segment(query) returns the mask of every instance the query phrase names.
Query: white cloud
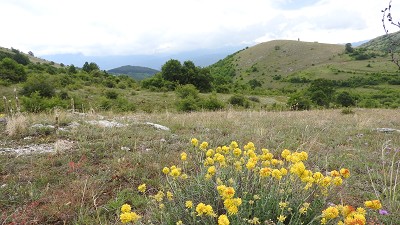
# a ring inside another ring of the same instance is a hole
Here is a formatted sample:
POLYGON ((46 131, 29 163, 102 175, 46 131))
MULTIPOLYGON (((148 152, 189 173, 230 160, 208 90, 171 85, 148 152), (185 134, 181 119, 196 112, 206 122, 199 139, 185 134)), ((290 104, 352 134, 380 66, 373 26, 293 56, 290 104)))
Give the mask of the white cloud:
POLYGON ((237 0, 148 0, 144 1, 134 0, 116 0, 112 1, 76 0, 63 1, 45 0, 17 0, 8 2, 0 1, 2 28, 3 32, 0 38, 0 47, 14 47, 26 52, 31 50, 37 55, 56 53, 82 53, 87 55, 148 54, 189 50, 200 48, 215 48, 246 43, 250 45, 262 41, 274 39, 297 39, 330 43, 344 43, 369 39, 383 34, 380 10, 387 6, 386 2, 357 0, 306 0, 302 1, 284 0, 250 0, 245 2, 237 0))

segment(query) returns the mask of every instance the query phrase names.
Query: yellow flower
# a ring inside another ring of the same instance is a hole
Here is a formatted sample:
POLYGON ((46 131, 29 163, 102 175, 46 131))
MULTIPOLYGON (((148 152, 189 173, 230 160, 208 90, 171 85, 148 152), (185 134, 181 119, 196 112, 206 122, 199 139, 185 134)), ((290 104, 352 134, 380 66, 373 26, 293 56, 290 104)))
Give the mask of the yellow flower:
POLYGON ((282 158, 287 159, 288 156, 291 155, 291 151, 287 149, 284 149, 281 154, 282 158))
POLYGON ((158 193, 152 197, 158 202, 160 202, 164 199, 163 198, 165 195, 162 191, 158 191, 158 193))
POLYGON ((299 214, 303 214, 306 213, 310 205, 311 204, 306 202, 304 203, 303 204, 299 211, 301 213, 299 214))
POLYGON ((246 151, 251 150, 253 150, 254 152, 255 148, 254 143, 250 142, 248 144, 244 146, 244 148, 246 151))
POLYGON ((279 202, 279 208, 282 209, 286 208, 288 206, 288 202, 281 202, 283 201, 279 202))
POLYGON ((248 223, 253 224, 260 224, 261 222, 260 223, 259 218, 255 217, 252 219, 248 220, 248 223))
POLYGON ((364 215, 366 215, 366 210, 364 208, 360 207, 359 206, 356 210, 357 213, 364 215))
POLYGON ((322 225, 326 224, 327 223, 327 219, 326 218, 322 218, 320 222, 321 222, 322 225))
POLYGON ((146 184, 142 183, 144 184, 139 185, 138 187, 138 191, 142 193, 144 193, 146 190, 146 184))
POLYGON ((183 222, 180 220, 176 222, 176 225, 183 225, 183 222))
POLYGON ((214 154, 214 150, 213 149, 209 149, 206 153, 206 156, 209 157, 213 156, 214 154))
POLYGON ((231 215, 237 214, 238 210, 238 205, 239 207, 242 203, 242 202, 241 198, 229 198, 224 200, 224 206, 228 213, 231 215))
POLYGON ((184 174, 181 175, 182 180, 183 179, 187 179, 188 177, 188 175, 184 173, 184 174))
POLYGON ((272 177, 273 177, 279 180, 281 180, 282 176, 282 174, 280 170, 276 169, 274 169, 274 171, 273 169, 271 173, 272 177))
POLYGON ((175 166, 171 167, 170 174, 170 176, 171 176, 175 178, 180 176, 181 174, 181 170, 180 168, 176 168, 175 166))
POLYGON ((322 211, 323 217, 327 219, 333 219, 337 217, 338 217, 339 213, 339 210, 335 207, 329 206, 331 207, 329 207, 322 211))
POLYGON ((222 216, 221 214, 218 218, 218 225, 229 225, 230 223, 229 219, 228 218, 224 213, 222 216))
POLYGON ((187 159, 187 154, 184 152, 182 152, 181 155, 181 159, 182 161, 186 161, 187 159))
POLYGON ((283 223, 285 221, 286 217, 287 216, 281 215, 277 218, 278 220, 278 221, 283 223))
POLYGON ((238 143, 236 141, 232 141, 229 147, 233 150, 233 149, 238 148, 238 143))
POLYGON ((334 185, 339 186, 343 183, 343 181, 341 177, 339 176, 336 177, 335 176, 332 182, 334 185))
POLYGON ((364 215, 359 213, 352 213, 346 217, 344 223, 344 224, 348 225, 346 224, 364 225, 366 224, 366 219, 364 215))
POLYGON ((124 204, 123 206, 122 204, 121 211, 122 213, 126 213, 131 212, 131 206, 128 204, 124 204))
POLYGON ((159 203, 159 209, 164 209, 165 208, 165 204, 161 203, 160 205, 159 203))
POLYGON ((168 167, 164 167, 162 171, 165 175, 166 173, 166 175, 170 173, 170 169, 168 167))
POLYGON ((340 169, 340 171, 341 177, 342 175, 345 179, 346 178, 350 177, 350 171, 348 169, 344 168, 340 169))
POLYGON ((237 157, 239 157, 240 156, 242 152, 241 149, 237 148, 236 147, 233 151, 233 154, 237 157))
POLYGON ((378 200, 373 200, 371 201, 365 201, 364 206, 365 204, 365 207, 373 209, 378 209, 382 208, 382 205, 380 201, 378 200))
POLYGON ((346 217, 352 213, 353 212, 355 212, 355 210, 352 206, 348 205, 344 205, 346 206, 343 206, 341 210, 344 217, 346 217))
POLYGON ((221 196, 222 196, 223 199, 228 199, 233 198, 233 197, 235 193, 235 191, 233 187, 226 187, 222 192, 221 196))
POLYGON ((247 163, 246 166, 248 170, 251 170, 255 168, 256 164, 253 160, 250 159, 247 163))
POLYGON ((209 166, 214 165, 214 159, 209 157, 207 157, 204 162, 204 166, 209 166))
POLYGON ((340 176, 340 173, 336 170, 332 170, 330 173, 330 174, 332 177, 336 177, 340 176))
POLYGON ((211 205, 206 205, 203 203, 199 203, 196 207, 197 216, 207 215, 210 216, 215 216, 215 213, 214 213, 211 205))
POLYGON ((206 142, 202 142, 200 146, 200 149, 205 150, 207 149, 208 145, 208 143, 206 142))
POLYGON ((271 168, 267 167, 263 167, 265 168, 261 168, 259 172, 261 178, 262 177, 267 177, 271 175, 271 168))
POLYGON ((185 202, 185 207, 188 208, 192 208, 193 206, 193 202, 189 200, 185 202))
POLYGON ((173 193, 169 191, 167 191, 167 197, 169 201, 170 199, 170 202, 173 198, 173 193))
POLYGON ((191 142, 194 147, 198 146, 198 140, 196 138, 192 138, 191 141, 191 142))
POLYGON ((209 173, 207 174, 214 175, 215 175, 216 171, 216 170, 215 166, 210 166, 207 171, 209 173))
POLYGON ((134 212, 126 212, 121 214, 120 215, 120 219, 122 223, 127 223, 132 221, 135 222, 141 218, 142 217, 138 215, 134 212))

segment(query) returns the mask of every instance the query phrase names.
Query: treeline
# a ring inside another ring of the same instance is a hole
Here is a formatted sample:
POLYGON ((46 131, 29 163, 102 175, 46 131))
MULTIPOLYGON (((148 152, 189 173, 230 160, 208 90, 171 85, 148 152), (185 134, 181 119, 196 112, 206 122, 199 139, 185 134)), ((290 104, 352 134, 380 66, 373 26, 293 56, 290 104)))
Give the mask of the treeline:
MULTIPOLYGON (((58 66, 51 62, 47 63, 34 63, 30 62, 29 58, 18 51, 14 49, 13 53, 0 52, 1 57, 0 64, 0 85, 6 87, 12 85, 18 88, 18 93, 1 93, 7 95, 10 102, 14 96, 19 96, 19 109, 24 111, 35 112, 51 109, 55 107, 64 108, 73 108, 77 110, 82 110, 85 106, 87 111, 90 107, 108 110, 111 109, 118 111, 127 111, 134 110, 135 106, 117 93, 114 89, 135 89, 140 86, 136 81, 127 76, 113 76, 105 71, 101 71, 97 64, 93 62, 89 63, 87 62, 80 68, 73 65, 67 66, 62 65, 58 66), (79 92, 84 88, 93 89, 93 95, 83 95, 79 92), (15 61, 15 55, 23 55, 28 61, 15 61)), ((0 104, 0 112, 5 112, 6 108, 11 108, 12 104, 0 104)))
POLYGON ((400 91, 398 90, 381 88, 376 92, 359 92, 343 90, 343 87, 358 87, 360 85, 355 85, 357 81, 366 86, 370 82, 363 82, 363 80, 354 78, 347 86, 347 82, 323 79, 318 79, 311 81, 308 88, 292 93, 289 98, 288 105, 292 110, 308 110, 317 107, 329 108, 342 107, 349 107, 354 106, 368 108, 376 108, 380 107, 387 108, 396 108, 400 107, 400 91))

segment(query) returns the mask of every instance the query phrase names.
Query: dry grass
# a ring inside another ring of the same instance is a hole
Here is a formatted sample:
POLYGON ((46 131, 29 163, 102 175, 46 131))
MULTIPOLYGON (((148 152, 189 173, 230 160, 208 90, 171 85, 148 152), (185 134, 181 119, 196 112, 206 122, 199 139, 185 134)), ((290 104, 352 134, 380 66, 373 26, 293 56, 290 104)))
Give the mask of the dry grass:
MULTIPOLYGON (((202 141, 208 141, 210 146, 227 145, 233 140, 243 143, 251 141, 258 147, 269 148, 274 154, 285 148, 292 150, 303 150, 309 152, 309 167, 316 169, 324 168, 331 169, 346 167, 351 170, 352 175, 342 196, 337 196, 350 204, 358 203, 363 199, 375 196, 375 192, 370 184, 366 168, 380 168, 381 164, 376 159, 380 157, 383 143, 390 143, 391 149, 400 149, 400 136, 396 133, 377 133, 376 128, 400 128, 400 115, 399 110, 378 109, 374 110, 354 109, 354 114, 343 115, 340 110, 329 110, 294 112, 236 111, 230 110, 217 112, 175 113, 155 113, 115 114, 108 112, 103 114, 81 115, 64 112, 58 112, 61 128, 74 120, 82 125, 68 132, 30 133, 32 139, 28 142, 37 144, 53 142, 62 139, 74 142, 74 148, 57 154, 29 155, 21 157, 0 154, 0 185, 6 184, 5 188, 0 188, 0 211, 9 216, 13 213, 26 208, 32 211, 27 220, 37 220, 42 224, 48 223, 105 224, 114 224, 118 219, 117 211, 123 202, 131 202, 138 213, 144 213, 146 209, 146 201, 134 190, 141 183, 147 183, 151 191, 159 188, 161 168, 178 162, 180 153, 188 148, 190 139, 195 137, 202 141), (118 128, 106 128, 88 124, 84 120, 114 120, 128 126, 118 128), (170 131, 158 130, 144 122, 151 122, 169 127, 170 131), (33 202, 35 207, 29 208, 33 202)), ((48 114, 30 114, 25 116, 25 122, 49 124, 55 124, 55 113, 48 114)), ((18 135, 1 135, 1 146, 10 147, 25 141, 18 135)), ((25 130, 16 132, 24 135, 25 130)))
POLYGON ((7 119, 6 132, 9 136, 13 137, 18 136, 20 136, 25 135, 28 129, 28 122, 26 117, 22 114, 17 114, 7 119))

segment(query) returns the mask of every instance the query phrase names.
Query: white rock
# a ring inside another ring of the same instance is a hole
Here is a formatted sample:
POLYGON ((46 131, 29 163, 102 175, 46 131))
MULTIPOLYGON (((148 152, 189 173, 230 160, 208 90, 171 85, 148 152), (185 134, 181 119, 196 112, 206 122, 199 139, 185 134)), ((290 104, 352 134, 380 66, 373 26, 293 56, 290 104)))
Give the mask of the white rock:
POLYGON ((144 124, 150 125, 156 128, 157 129, 168 131, 171 130, 167 127, 162 125, 149 122, 147 122, 144 124))

